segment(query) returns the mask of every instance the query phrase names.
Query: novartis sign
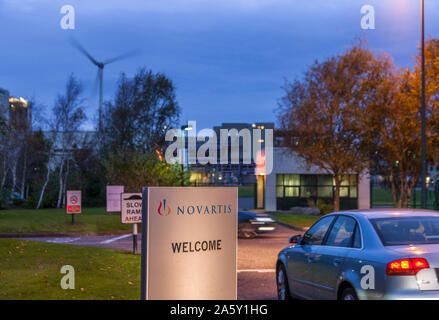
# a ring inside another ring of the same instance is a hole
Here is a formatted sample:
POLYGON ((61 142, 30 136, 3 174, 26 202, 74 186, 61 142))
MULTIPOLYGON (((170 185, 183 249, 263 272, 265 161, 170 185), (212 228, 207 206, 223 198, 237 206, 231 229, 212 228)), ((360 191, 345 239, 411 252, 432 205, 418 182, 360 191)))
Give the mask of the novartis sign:
MULTIPOLYGON (((195 215, 212 215, 231 214, 232 207, 232 203, 225 204, 221 204, 207 205, 198 203, 191 205, 176 205, 176 215, 186 215, 190 216, 195 215)), ((158 207, 157 213, 162 216, 166 216, 171 214, 171 208, 168 206, 166 206, 166 199, 163 199, 160 203, 158 207)))
POLYGON ((236 271, 237 255, 237 187, 211 187, 195 188, 151 187, 144 190, 143 198, 143 219, 144 223, 142 229, 142 298, 151 299, 236 299, 237 293, 236 271))

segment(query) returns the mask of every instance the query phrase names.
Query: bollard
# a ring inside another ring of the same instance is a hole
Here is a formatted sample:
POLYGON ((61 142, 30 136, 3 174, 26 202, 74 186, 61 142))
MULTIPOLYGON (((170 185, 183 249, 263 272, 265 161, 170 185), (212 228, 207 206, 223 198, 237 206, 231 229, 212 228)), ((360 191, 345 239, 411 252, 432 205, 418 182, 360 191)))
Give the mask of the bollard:
POLYGON ((136 255, 137 253, 137 224, 133 224, 133 254, 136 255))

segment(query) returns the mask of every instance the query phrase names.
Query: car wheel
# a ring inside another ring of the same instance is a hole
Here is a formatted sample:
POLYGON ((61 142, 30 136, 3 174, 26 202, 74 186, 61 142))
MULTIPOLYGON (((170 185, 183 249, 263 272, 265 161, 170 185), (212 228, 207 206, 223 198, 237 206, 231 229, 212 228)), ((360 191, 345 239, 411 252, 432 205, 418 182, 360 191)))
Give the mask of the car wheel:
POLYGON ((288 283, 286 270, 283 264, 279 264, 276 274, 277 289, 278 297, 279 300, 290 300, 291 298, 289 287, 288 283))
POLYGON ((342 292, 341 297, 340 295, 340 300, 358 300, 358 298, 356 294, 354 289, 351 287, 346 287, 342 292))
POLYGON ((238 235, 240 238, 251 239, 256 237, 256 233, 251 225, 247 224, 245 224, 239 227, 238 235))

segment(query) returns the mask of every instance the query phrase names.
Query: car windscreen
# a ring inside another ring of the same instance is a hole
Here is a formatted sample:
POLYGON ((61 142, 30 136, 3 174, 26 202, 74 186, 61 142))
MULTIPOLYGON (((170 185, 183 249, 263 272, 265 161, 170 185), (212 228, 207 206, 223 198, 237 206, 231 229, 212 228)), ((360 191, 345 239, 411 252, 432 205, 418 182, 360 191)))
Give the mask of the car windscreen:
POLYGON ((439 217, 393 217, 391 218, 384 218, 370 219, 370 220, 382 242, 384 246, 417 244, 439 244, 439 217))

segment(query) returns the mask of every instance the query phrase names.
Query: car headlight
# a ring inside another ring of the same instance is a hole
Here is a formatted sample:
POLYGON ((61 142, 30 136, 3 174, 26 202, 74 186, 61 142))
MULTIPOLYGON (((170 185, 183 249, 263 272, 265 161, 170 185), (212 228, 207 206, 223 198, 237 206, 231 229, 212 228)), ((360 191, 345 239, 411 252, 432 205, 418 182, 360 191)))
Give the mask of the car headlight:
POLYGON ((254 221, 259 222, 267 223, 268 222, 273 222, 275 221, 271 218, 267 217, 256 217, 254 220, 254 221))

